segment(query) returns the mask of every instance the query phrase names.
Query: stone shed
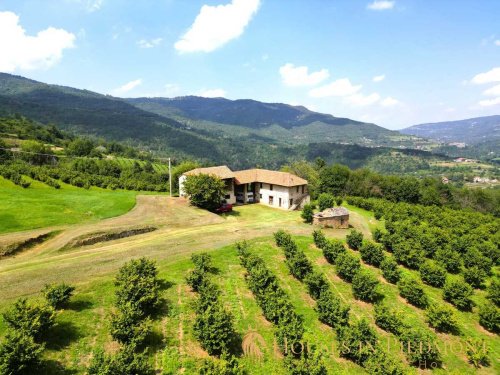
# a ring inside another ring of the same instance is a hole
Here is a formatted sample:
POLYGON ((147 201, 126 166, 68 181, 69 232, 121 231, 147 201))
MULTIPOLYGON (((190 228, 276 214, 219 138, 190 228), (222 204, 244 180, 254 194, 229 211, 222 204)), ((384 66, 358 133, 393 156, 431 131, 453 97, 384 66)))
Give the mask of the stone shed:
POLYGON ((345 229, 349 228, 349 211, 344 207, 335 207, 333 208, 328 208, 321 212, 317 213, 313 215, 313 224, 321 226, 327 228, 336 228, 345 229))

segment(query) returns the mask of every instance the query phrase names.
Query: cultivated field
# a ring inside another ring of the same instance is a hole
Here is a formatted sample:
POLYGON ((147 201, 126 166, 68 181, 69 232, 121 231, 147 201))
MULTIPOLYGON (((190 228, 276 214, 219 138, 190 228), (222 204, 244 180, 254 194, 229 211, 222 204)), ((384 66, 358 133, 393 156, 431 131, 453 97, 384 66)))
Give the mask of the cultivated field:
MULTIPOLYGON (((193 336, 194 304, 196 296, 185 283, 185 275, 193 266, 189 256, 196 251, 209 251, 219 272, 213 280, 220 285, 223 292, 222 299, 235 318, 235 326, 244 341, 262 337, 259 346, 263 356, 243 356, 241 360, 252 374, 285 374, 280 360, 273 349, 273 327, 265 320, 244 280, 245 272, 238 259, 233 242, 244 239, 250 240, 251 250, 262 256, 271 270, 278 275, 281 285, 288 293, 297 311, 304 316, 306 331, 304 340, 327 351, 326 362, 332 373, 347 374, 365 373, 361 367, 339 357, 334 330, 319 322, 314 308, 315 302, 310 298, 304 285, 291 276, 284 262, 283 251, 275 246, 271 234, 281 227, 292 233, 316 269, 324 273, 335 291, 351 308, 351 322, 365 316, 373 323, 373 305, 354 299, 350 285, 337 277, 334 267, 326 262, 321 251, 313 245, 311 234, 313 227, 302 223, 299 212, 287 212, 258 205, 238 206, 232 214, 219 216, 189 206, 185 200, 160 196, 138 196, 136 206, 127 214, 98 222, 70 225, 51 226, 51 230, 61 231, 48 241, 9 258, 0 259, 0 312, 21 295, 37 298, 39 291, 45 283, 65 281, 76 285, 77 289, 69 308, 59 313, 57 319, 58 325, 51 331, 46 356, 48 361, 46 374, 83 374, 94 349, 102 346, 111 353, 118 348, 109 335, 109 314, 113 307, 113 277, 120 266, 130 259, 145 256, 157 260, 161 278, 167 282, 162 293, 167 301, 164 311, 153 321, 156 334, 150 345, 151 360, 160 374, 163 367, 162 354, 165 347, 174 347, 179 350, 185 373, 191 373, 200 360, 207 356, 193 336), (75 239, 89 234, 130 228, 149 224, 158 228, 153 232, 83 247, 68 248, 67 244, 75 239)), ((439 339, 449 350, 443 354, 443 367, 435 373, 479 373, 490 374, 499 373, 500 339, 479 326, 477 312, 456 312, 463 335, 438 334, 439 339), (467 362, 463 345, 467 337, 483 337, 491 348, 492 366, 477 371, 467 362)), ((398 294, 397 287, 384 281, 378 269, 367 266, 380 279, 386 302, 402 310, 406 320, 417 326, 428 327, 422 311, 406 303, 398 294)), ((369 237, 371 229, 381 224, 369 212, 350 206, 351 224, 369 237)), ((377 332, 394 355, 404 361, 395 337, 377 328, 377 332)), ((425 285, 425 290, 432 300, 443 301, 439 290, 425 285)), ((345 238, 348 230, 328 230, 324 233, 329 237, 345 238)), ((19 239, 19 233, 0 235, 0 244, 19 239)), ((476 292, 475 300, 484 300, 484 292, 476 292)), ((0 337, 6 328, 0 320, 0 337)), ((431 372, 410 368, 410 372, 431 372)), ((29 236, 40 231, 22 232, 29 236)))

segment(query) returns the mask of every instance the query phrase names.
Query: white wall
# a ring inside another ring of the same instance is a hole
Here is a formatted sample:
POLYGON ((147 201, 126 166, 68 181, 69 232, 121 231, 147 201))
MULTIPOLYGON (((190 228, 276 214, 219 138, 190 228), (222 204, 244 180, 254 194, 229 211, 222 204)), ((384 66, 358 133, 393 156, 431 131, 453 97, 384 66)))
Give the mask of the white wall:
MULTIPOLYGON (((273 185, 273 190, 270 189, 270 184, 264 183, 262 184, 262 188, 260 188, 260 183, 257 183, 257 195, 260 201, 260 203, 266 205, 278 208, 287 209, 291 208, 290 199, 294 199, 298 198, 303 195, 301 185, 299 188, 298 194, 296 187, 286 187, 278 185, 273 185), (273 198, 273 205, 269 204, 269 198, 271 195, 273 198), (280 201, 281 197, 281 206, 279 205, 280 201)), ((308 193, 307 192, 307 187, 304 187, 304 194, 308 193)))

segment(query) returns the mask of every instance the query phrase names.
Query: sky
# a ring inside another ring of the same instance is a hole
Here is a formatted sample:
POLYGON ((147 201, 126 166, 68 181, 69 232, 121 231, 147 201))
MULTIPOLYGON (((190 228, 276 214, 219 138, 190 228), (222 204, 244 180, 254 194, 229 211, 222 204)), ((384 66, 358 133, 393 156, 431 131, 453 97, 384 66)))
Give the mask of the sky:
POLYGON ((378 124, 391 129, 397 129, 416 124, 500 114, 500 0, 488 0, 200 0, 0 0, 0 72, 15 74, 44 82, 69 86, 121 97, 157 96, 170 97, 189 95, 235 99, 251 99, 305 106, 311 110, 378 124))

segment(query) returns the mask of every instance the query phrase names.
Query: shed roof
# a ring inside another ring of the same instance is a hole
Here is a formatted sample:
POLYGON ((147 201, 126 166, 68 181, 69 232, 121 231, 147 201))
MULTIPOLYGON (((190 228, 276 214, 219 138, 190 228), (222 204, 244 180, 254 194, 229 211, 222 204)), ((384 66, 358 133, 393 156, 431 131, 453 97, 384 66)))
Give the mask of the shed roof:
POLYGON ((319 217, 333 217, 349 215, 349 211, 344 207, 336 207, 332 208, 328 208, 321 212, 314 214, 314 216, 319 217))
POLYGON ((240 185, 248 183, 257 182, 265 183, 289 187, 302 185, 306 185, 308 182, 304 179, 292 174, 287 172, 283 172, 273 171, 262 169, 250 169, 246 170, 234 172, 235 176, 236 184, 240 185))
POLYGON ((184 175, 188 176, 197 175, 201 174, 214 175, 222 179, 234 178, 236 174, 232 171, 226 166, 214 166, 216 167, 197 168, 190 171, 184 173, 184 175))

